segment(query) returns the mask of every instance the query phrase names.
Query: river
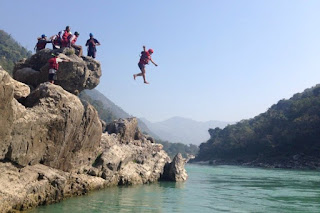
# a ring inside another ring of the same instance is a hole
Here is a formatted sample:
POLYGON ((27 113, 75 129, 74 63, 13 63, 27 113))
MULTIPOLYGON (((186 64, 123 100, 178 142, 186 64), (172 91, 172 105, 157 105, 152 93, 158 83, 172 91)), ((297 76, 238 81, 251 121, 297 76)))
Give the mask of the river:
POLYGON ((32 213, 56 213, 60 212, 73 213, 124 212, 160 212, 158 213, 177 212, 203 213, 210 212, 288 212, 320 212, 320 171, 311 171, 251 168, 235 166, 205 166, 189 164, 186 167, 189 177, 185 183, 179 183, 163 182, 145 185, 135 186, 111 187, 98 191, 91 192, 86 196, 71 198, 59 203, 51 205, 39 207, 30 211, 32 213))

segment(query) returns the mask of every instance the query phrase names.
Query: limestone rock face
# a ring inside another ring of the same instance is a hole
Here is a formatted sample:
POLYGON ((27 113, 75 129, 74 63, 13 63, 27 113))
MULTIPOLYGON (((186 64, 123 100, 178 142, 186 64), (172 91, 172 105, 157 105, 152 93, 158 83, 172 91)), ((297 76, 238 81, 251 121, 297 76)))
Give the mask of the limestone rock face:
POLYGON ((14 212, 29 209, 35 206, 43 205, 57 202, 62 200, 67 197, 86 194, 89 190, 99 189, 103 188, 106 184, 104 179, 86 175, 65 172, 42 165, 29 166, 22 168, 18 168, 9 163, 0 163, 0 212, 14 212))
POLYGON ((0 65, 0 78, 4 81, 6 81, 6 84, 12 84, 14 91, 14 98, 18 99, 23 97, 27 97, 30 93, 30 90, 29 86, 25 84, 15 80, 10 77, 8 73, 5 72, 5 69, 4 71, 0 65))
POLYGON ((181 153, 178 153, 174 158, 171 163, 168 163, 165 165, 164 172, 161 178, 163 180, 180 182, 182 181, 186 181, 188 176, 184 167, 186 160, 182 157, 181 153))
POLYGON ((70 171, 75 168, 85 165, 90 165, 97 153, 97 147, 99 147, 102 129, 96 110, 90 105, 83 106, 79 99, 75 96, 65 91, 59 86, 48 83, 42 84, 27 97, 25 101, 25 107, 14 99, 14 88, 13 84, 7 83, 11 77, 5 75, 1 72, 4 77, 0 84, 0 99, 6 100, 1 102, 0 111, 1 116, 0 121, 0 138, 0 159, 8 160, 22 166, 32 165, 40 163, 59 169, 66 171, 70 171))
POLYGON ((13 80, 9 74, 0 69, 0 212, 13 212, 28 209, 37 206, 57 202, 67 197, 85 194, 90 190, 112 185, 125 185, 151 183, 163 179, 177 181, 187 180, 184 168, 184 161, 181 156, 176 157, 170 165, 170 159, 161 144, 156 144, 152 138, 142 134, 138 127, 137 118, 120 119, 109 124, 102 124, 95 109, 89 104, 81 102, 78 97, 63 89, 71 91, 96 85, 99 78, 98 72, 88 72, 87 68, 94 69, 99 69, 97 62, 88 58, 79 58, 75 55, 65 56, 72 59, 72 63, 61 65, 67 67, 65 71, 72 70, 73 74, 67 73, 60 77, 60 86, 45 82, 48 74, 44 72, 50 51, 44 50, 16 66, 15 74, 16 79, 23 80, 34 88, 30 95, 26 85, 13 80), (78 82, 68 85, 68 79, 81 80, 79 76, 87 76, 83 87, 79 87, 78 82), (104 128, 106 132, 102 133, 104 128))
POLYGON ((100 80, 101 74, 101 67, 100 63, 90 57, 86 57, 84 56, 80 58, 77 55, 69 53, 72 51, 68 48, 63 48, 65 49, 53 50, 45 49, 40 51, 27 60, 23 60, 16 64, 13 73, 13 77, 18 80, 35 88, 42 83, 48 81, 48 73, 49 67, 48 60, 52 57, 50 53, 56 52, 60 53, 59 56, 61 58, 70 60, 70 62, 63 62, 59 64, 59 69, 57 73, 57 80, 54 82, 66 90, 74 94, 78 93, 85 89, 92 89, 98 85, 100 80))
POLYGON ((126 144, 123 143, 119 140, 117 135, 113 134, 104 133, 101 141, 103 149, 101 155, 96 160, 92 168, 90 168, 89 173, 90 174, 104 178, 109 184, 127 185, 148 183, 158 181, 163 171, 163 169, 166 163, 170 161, 169 156, 162 149, 154 148, 156 145, 147 140, 141 141, 135 140, 133 139, 126 144), (93 174, 92 171, 96 171, 93 174))
POLYGON ((120 119, 111 123, 107 125, 106 130, 109 134, 112 134, 113 133, 117 135, 119 139, 122 143, 127 143, 130 141, 144 139, 146 139, 146 137, 142 134, 138 128, 138 122, 136 118, 129 118, 125 119, 120 119))

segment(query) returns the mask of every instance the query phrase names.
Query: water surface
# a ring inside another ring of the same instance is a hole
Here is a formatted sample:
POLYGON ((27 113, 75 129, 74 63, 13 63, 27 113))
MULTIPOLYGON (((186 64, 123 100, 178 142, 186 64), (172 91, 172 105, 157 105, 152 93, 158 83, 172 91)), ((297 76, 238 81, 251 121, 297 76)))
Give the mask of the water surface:
POLYGON ((306 212, 320 212, 320 171, 300 171, 294 170, 250 168, 233 166, 211 166, 187 165, 186 167, 189 177, 188 181, 184 183, 163 182, 146 185, 123 187, 112 187, 90 193, 86 196, 71 198, 57 204, 47 206, 39 207, 31 211, 33 213, 49 213, 66 212, 70 213, 127 212, 194 212, 202 213, 210 212, 306 212))

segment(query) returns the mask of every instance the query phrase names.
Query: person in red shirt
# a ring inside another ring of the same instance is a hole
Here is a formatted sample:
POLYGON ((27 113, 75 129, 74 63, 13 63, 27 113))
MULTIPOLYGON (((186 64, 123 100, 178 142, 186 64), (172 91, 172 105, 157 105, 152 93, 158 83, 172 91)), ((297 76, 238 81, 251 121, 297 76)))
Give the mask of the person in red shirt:
POLYGON ((59 53, 52 53, 52 55, 53 57, 48 60, 49 66, 49 74, 48 78, 50 83, 54 83, 55 80, 57 80, 57 78, 56 74, 59 68, 59 63, 62 62, 69 62, 69 60, 65 60, 58 57, 59 55, 59 53))
POLYGON ((152 55, 154 51, 151 49, 150 48, 147 52, 145 46, 143 46, 143 52, 142 50, 140 60, 138 64, 138 65, 141 71, 141 73, 135 74, 133 75, 134 79, 135 80, 137 76, 142 76, 145 84, 149 84, 150 83, 146 81, 146 78, 145 73, 146 73, 145 69, 145 65, 149 63, 150 60, 155 66, 159 66, 152 60, 151 55, 152 55))
POLYGON ((61 48, 66 47, 70 46, 69 45, 69 41, 71 36, 70 27, 68 26, 66 26, 66 28, 63 33, 62 35, 61 42, 61 48))

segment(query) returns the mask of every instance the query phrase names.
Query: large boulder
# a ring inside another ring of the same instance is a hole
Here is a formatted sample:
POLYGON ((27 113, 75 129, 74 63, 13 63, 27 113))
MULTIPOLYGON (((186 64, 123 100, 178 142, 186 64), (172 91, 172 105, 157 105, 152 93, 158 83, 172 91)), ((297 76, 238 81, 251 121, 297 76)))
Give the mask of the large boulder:
MULTIPOLYGON (((88 168, 88 174, 95 176, 101 177, 106 180, 109 184, 116 185, 127 185, 148 183, 158 181, 163 171, 164 167, 170 160, 170 159, 166 152, 157 144, 152 143, 144 138, 142 139, 137 139, 131 138, 126 144, 121 140, 122 136, 127 132, 110 133, 107 132, 102 134, 101 147, 101 153, 95 161, 92 168, 88 168)), ((136 130, 137 122, 133 122, 131 127, 136 130)), ((129 119, 129 122, 137 119, 129 119)), ((118 122, 123 123, 123 119, 118 122)), ((127 130, 131 133, 130 129, 124 129, 127 130)))
POLYGON ((44 165, 39 164, 22 168, 18 168, 9 163, 0 163, 0 212, 19 212, 39 205, 43 205, 57 202, 71 196, 86 194, 90 190, 103 188, 105 185, 105 180, 101 178, 80 174, 64 172, 60 170, 54 169, 44 165))
POLYGON ((107 125, 105 130, 110 134, 114 134, 113 133, 117 135, 120 142, 121 141, 123 143, 128 143, 135 140, 146 139, 146 136, 142 134, 140 130, 138 128, 138 122, 136 118, 129 118, 125 119, 122 119, 116 120, 112 122, 107 125))
POLYGON ((188 176, 184 167, 186 160, 182 157, 181 153, 178 153, 174 158, 171 163, 167 163, 164 168, 164 172, 162 176, 161 175, 161 180, 172 181, 179 182, 186 181, 188 176))
POLYGON ((78 97, 64 90, 59 86, 48 83, 42 84, 25 99, 25 107, 14 98, 14 85, 10 83, 10 76, 0 71, 0 80, 0 111, 0 159, 7 160, 22 166, 32 165, 40 163, 59 169, 66 171, 70 171, 80 166, 91 165, 97 154, 102 132, 101 125, 97 112, 91 105, 83 105, 78 97))
POLYGON ((27 97, 30 93, 30 89, 28 85, 25 84, 15 80, 8 76, 10 75, 0 66, 0 80, 5 82, 10 85, 10 83, 13 87, 14 98, 18 99, 21 98, 27 97))
POLYGON ((60 58, 70 60, 69 62, 63 62, 59 64, 59 69, 57 73, 57 80, 54 82, 59 85, 69 92, 76 94, 80 92, 85 89, 92 89, 96 87, 99 83, 101 75, 101 66, 99 62, 94 59, 90 57, 79 57, 73 53, 72 49, 68 48, 62 48, 64 49, 53 50, 45 49, 40 51, 29 58, 21 61, 16 64, 13 73, 14 78, 35 88, 42 83, 48 81, 48 73, 49 67, 48 60, 52 57, 51 54, 54 53, 60 53, 59 56, 60 58))

